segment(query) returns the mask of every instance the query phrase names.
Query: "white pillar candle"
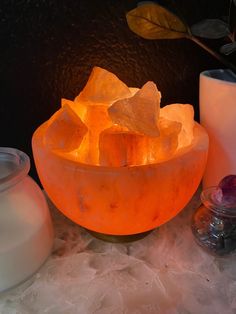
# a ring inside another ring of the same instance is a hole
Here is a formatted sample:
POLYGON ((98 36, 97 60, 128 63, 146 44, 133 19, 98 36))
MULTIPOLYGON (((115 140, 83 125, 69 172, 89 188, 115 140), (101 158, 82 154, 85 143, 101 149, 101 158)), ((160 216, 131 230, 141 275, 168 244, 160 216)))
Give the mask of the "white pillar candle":
POLYGON ((200 122, 206 129, 209 135, 209 150, 207 166, 203 179, 203 187, 205 188, 209 186, 217 185, 224 176, 231 174, 236 174, 236 75, 229 70, 211 70, 202 72, 200 76, 200 122))

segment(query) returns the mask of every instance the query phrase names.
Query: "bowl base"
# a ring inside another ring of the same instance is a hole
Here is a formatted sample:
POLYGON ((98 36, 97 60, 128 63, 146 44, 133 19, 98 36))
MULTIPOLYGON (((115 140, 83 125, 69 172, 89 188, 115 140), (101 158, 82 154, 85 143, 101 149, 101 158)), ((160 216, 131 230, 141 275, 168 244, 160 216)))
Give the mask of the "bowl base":
POLYGON ((122 243, 133 242, 139 240, 143 238, 153 231, 154 230, 151 230, 144 232, 136 234, 126 235, 114 235, 101 233, 87 229, 85 227, 85 230, 93 236, 99 239, 107 242, 116 243, 122 243))

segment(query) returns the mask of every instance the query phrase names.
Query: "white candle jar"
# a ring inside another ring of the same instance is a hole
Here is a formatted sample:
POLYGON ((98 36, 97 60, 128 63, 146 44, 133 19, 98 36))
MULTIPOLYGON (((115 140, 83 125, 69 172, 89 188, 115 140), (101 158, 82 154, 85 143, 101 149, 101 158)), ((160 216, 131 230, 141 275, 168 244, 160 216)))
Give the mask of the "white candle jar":
POLYGON ((10 148, 0 148, 0 292, 4 291, 18 284, 26 279, 34 273, 44 262, 50 254, 53 242, 53 230, 50 216, 47 204, 44 195, 39 187, 28 174, 30 167, 30 161, 28 156, 24 153, 16 149, 10 148))

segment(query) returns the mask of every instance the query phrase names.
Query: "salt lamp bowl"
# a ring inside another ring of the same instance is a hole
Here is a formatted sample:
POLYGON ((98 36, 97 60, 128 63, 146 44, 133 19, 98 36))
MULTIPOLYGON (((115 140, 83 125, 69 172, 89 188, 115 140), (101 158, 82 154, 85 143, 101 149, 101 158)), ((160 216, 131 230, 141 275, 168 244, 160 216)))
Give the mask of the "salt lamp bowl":
POLYGON ((194 128, 194 137, 191 145, 181 150, 172 158, 163 162, 159 163, 136 166, 120 167, 108 167, 88 165, 77 162, 55 152, 45 145, 43 138, 48 125, 44 123, 35 131, 32 141, 34 158, 39 177, 45 190, 50 198, 61 212, 73 221, 86 228, 93 231, 113 235, 129 235, 146 232, 155 228, 168 221, 180 212, 192 197, 201 180, 206 163, 208 146, 208 137, 204 129, 196 122, 194 128))

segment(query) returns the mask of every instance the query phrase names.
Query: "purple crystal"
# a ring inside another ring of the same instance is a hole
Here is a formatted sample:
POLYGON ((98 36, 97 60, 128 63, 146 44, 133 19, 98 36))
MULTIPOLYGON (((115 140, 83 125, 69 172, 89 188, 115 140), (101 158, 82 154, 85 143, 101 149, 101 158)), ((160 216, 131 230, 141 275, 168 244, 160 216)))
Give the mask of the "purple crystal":
POLYGON ((236 175, 227 175, 229 176, 225 176, 220 182, 218 186, 224 191, 225 188, 225 190, 232 189, 236 190, 236 175))
POLYGON ((231 206, 236 205, 236 175, 228 175, 221 180, 218 186, 220 188, 221 188, 223 196, 222 199, 222 203, 231 206))

